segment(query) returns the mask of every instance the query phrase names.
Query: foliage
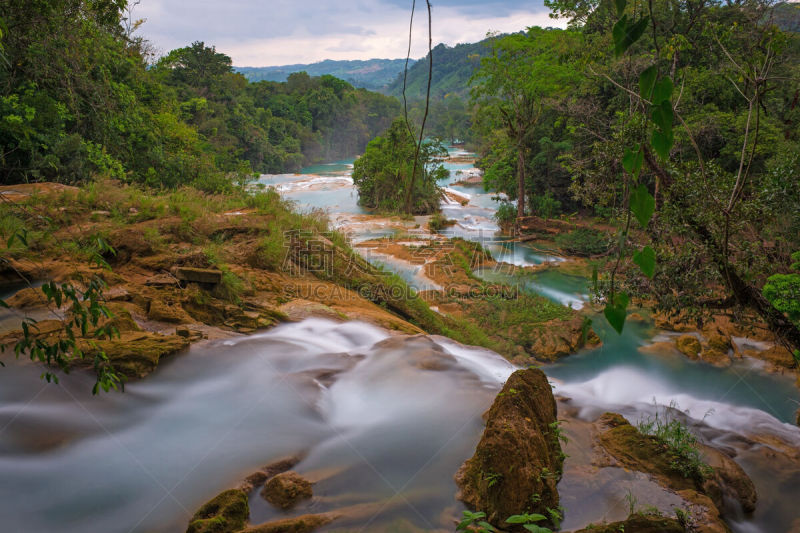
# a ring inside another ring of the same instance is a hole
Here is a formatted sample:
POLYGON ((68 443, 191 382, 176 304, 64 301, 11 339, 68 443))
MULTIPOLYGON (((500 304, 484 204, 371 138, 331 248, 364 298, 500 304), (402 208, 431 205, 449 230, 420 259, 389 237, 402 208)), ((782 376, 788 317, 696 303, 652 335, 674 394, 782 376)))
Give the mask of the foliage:
POLYGON ((561 202, 554 198, 551 191, 546 191, 544 194, 531 196, 531 209, 533 213, 545 219, 552 218, 560 214, 561 208, 561 202))
POLYGON ((523 528, 534 533, 552 533, 552 530, 538 525, 535 523, 547 520, 546 516, 536 513, 530 514, 528 513, 518 515, 513 515, 507 518, 504 522, 511 524, 518 524, 523 526, 523 528))
POLYGON ((777 309, 781 312, 787 315, 789 319, 797 323, 800 322, 800 252, 796 252, 791 256, 795 262, 791 267, 799 273, 779 274, 775 274, 769 277, 763 288, 763 294, 772 304, 777 309))
MULTIPOLYGON (((70 282, 58 283, 51 281, 43 284, 39 289, 42 299, 55 316, 59 316, 61 308, 68 307, 68 317, 64 318, 62 327, 53 334, 41 334, 36 319, 25 316, 21 324, 22 337, 11 345, 1 344, 0 351, 4 352, 10 347, 17 358, 26 353, 33 360, 47 365, 42 377, 45 381, 58 383, 58 376, 51 368, 56 368, 68 374, 74 362, 83 359, 86 343, 91 348, 97 348, 94 340, 109 339, 120 335, 110 319, 114 317, 104 304, 103 291, 106 286, 105 281, 98 275, 92 275, 89 280, 81 279, 82 288, 70 282)), ((92 364, 97 378, 92 390, 95 395, 100 391, 119 390, 124 384, 124 376, 116 373, 103 350, 96 349, 92 364)), ((113 249, 99 237, 89 247, 87 251, 96 265, 106 269, 111 269, 102 254, 114 253, 113 249)), ((6 243, 9 249, 18 240, 23 246, 28 247, 28 235, 25 229, 13 232, 6 243)), ((0 299, 0 307, 9 308, 4 301, 0 299)))
POLYGON ((555 240, 557 246, 570 255, 587 257, 604 253, 609 250, 608 237, 603 232, 589 228, 578 228, 568 233, 562 233, 557 236, 555 240))
POLYGON ((192 184, 209 193, 230 190, 233 183, 247 181, 254 172, 277 172, 295 170, 312 161, 356 156, 370 139, 386 128, 399 111, 399 103, 391 98, 361 90, 331 76, 312 78, 305 74, 293 74, 286 83, 251 83, 233 71, 230 58, 201 42, 172 51, 149 68, 150 44, 126 32, 121 25, 127 1, 49 0, 33 3, 21 0, 0 3, 0 18, 13 32, 3 33, 0 88, 0 183, 50 180, 78 184, 99 175, 160 187, 192 184))
MULTIPOLYGON (((476 121, 483 130, 484 137, 492 139, 493 160, 505 161, 505 177, 512 167, 511 157, 516 159, 515 188, 505 179, 505 187, 495 188, 517 201, 518 216, 524 216, 527 191, 527 160, 528 147, 534 138, 533 134, 545 110, 547 100, 566 93, 567 89, 576 78, 579 72, 569 64, 569 58, 576 50, 581 41, 579 33, 567 31, 533 27, 524 33, 505 36, 492 41, 492 53, 482 59, 480 66, 473 75, 472 99, 476 106, 476 121)), ((547 154, 537 154, 540 160, 548 158, 547 154)), ((551 150, 552 146, 546 145, 545 150, 551 150)))
POLYGON ((641 434, 654 436, 665 447, 670 461, 671 468, 686 478, 702 483, 712 472, 712 468, 704 462, 697 446, 697 438, 684 423, 669 414, 669 410, 674 409, 675 405, 670 405, 669 409, 665 407, 663 415, 658 413, 639 422, 637 428, 641 434))
POLYGON ((497 529, 489 523, 485 521, 486 515, 484 512, 473 512, 466 510, 462 513, 463 518, 457 526, 456 531, 477 531, 477 533, 492 533, 497 532, 497 529))
MULTIPOLYGON (((403 210, 406 192, 411 178, 416 147, 415 140, 402 119, 396 119, 384 134, 370 141, 363 156, 355 161, 353 175, 353 181, 359 192, 359 203, 364 206, 386 212, 398 212, 403 210)), ((441 193, 437 182, 448 177, 448 172, 438 160, 447 156, 446 149, 437 141, 425 141, 422 146, 420 152, 421 165, 417 168, 417 175, 411 197, 413 214, 428 214, 438 211, 441 193)))
POLYGON ((493 216, 500 226, 504 228, 512 227, 515 224, 517 216, 517 210, 515 205, 509 202, 502 202, 497 208, 493 216))

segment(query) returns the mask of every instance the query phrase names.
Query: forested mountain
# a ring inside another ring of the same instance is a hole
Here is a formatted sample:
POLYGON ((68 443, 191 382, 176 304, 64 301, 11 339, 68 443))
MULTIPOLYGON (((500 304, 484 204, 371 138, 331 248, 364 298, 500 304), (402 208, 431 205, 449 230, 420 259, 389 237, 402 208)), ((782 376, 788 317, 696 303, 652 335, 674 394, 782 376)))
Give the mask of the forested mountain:
POLYGON ((294 171, 309 162, 358 155, 372 138, 385 130, 400 110, 396 99, 354 87, 332 76, 311 77, 306 74, 292 74, 285 83, 265 82, 249 83, 244 76, 233 71, 230 58, 201 42, 170 52, 151 68, 146 63, 147 44, 120 25, 119 7, 116 3, 66 0, 33 3, 21 0, 10 0, 0 4, 2 28, 0 86, 0 182, 53 181, 76 184, 98 174, 159 186, 172 186, 191 183, 210 191, 225 188, 232 178, 255 172, 294 171))
MULTIPOLYGON (((331 75, 348 82, 355 87, 384 92, 404 69, 406 59, 370 59, 368 60, 327 60, 310 64, 298 64, 279 66, 255 67, 235 67, 236 71, 242 74, 252 82, 263 81, 285 82, 291 73, 305 72, 312 76, 331 75)), ((408 64, 414 64, 413 58, 408 64)))
MULTIPOLYGON (((462 98, 469 95, 469 81, 474 71, 480 65, 480 59, 488 54, 490 50, 490 43, 495 37, 491 37, 476 43, 460 44, 453 47, 442 44, 437 45, 433 50, 434 62, 431 95, 435 99, 441 99, 448 95, 454 95, 462 98)), ((406 84, 406 95, 409 100, 416 100, 423 99, 426 93, 429 65, 427 56, 420 59, 409 68, 406 84)), ((401 72, 389 87, 387 93, 400 98, 403 90, 403 76, 401 72)))

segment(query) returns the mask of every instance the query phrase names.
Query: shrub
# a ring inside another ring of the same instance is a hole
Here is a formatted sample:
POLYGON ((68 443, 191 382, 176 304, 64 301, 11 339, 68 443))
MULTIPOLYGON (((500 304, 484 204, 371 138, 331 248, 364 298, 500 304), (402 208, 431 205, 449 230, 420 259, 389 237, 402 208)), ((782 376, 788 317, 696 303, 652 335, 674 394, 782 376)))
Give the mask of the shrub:
POLYGON ((531 207, 534 213, 543 218, 546 219, 552 218, 561 213, 561 202, 555 199, 549 191, 542 195, 534 195, 531 199, 531 207))
POLYGON ((428 222, 428 226, 431 231, 439 231, 444 228, 455 224, 455 221, 446 218, 440 213, 434 213, 428 222))
POLYGON ((607 236, 602 232, 587 228, 580 228, 568 233, 558 235, 555 240, 557 246, 570 255, 583 256, 590 256, 605 253, 609 248, 609 244, 607 236))
POLYGON ((498 207, 494 215, 495 219, 502 228, 508 228, 513 226, 516 221, 517 215, 517 209, 515 205, 509 202, 503 202, 498 207))

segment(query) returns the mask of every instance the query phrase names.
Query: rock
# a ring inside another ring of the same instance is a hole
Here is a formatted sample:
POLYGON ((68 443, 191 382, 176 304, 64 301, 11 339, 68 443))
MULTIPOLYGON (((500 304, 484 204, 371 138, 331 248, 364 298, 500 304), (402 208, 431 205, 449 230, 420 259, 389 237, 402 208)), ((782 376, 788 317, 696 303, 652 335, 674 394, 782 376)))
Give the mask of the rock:
POLYGON ((232 489, 223 492, 202 506, 193 516, 185 533, 234 533, 245 529, 249 516, 249 508, 247 494, 243 491, 236 489, 232 489))
POLYGON ((800 427, 800 407, 796 412, 795 420, 795 424, 800 427))
POLYGON ((129 228, 125 228, 114 232, 108 237, 109 243, 115 250, 115 254, 106 256, 109 263, 117 265, 128 263, 131 259, 136 258, 153 255, 155 253, 152 242, 146 240, 143 234, 139 229, 129 228))
POLYGON ((424 334, 411 337, 391 337, 376 344, 371 350, 379 356, 383 353, 390 354, 396 353, 400 349, 404 355, 403 360, 404 362, 422 370, 437 371, 450 370, 457 366, 457 359, 448 353, 432 339, 424 334))
POLYGON ((337 516, 332 513, 324 513, 322 514, 308 514, 265 523, 247 529, 242 533, 309 533, 332 522, 337 516))
POLYGON ((146 332, 126 332, 116 339, 94 341, 94 345, 82 340, 80 344, 85 356, 83 360, 75 361, 78 366, 91 366, 94 355, 100 350, 104 351, 113 367, 118 371, 130 377, 142 378, 155 370, 161 358, 186 348, 189 344, 188 339, 174 335, 163 335, 146 332))
POLYGON ((6 303, 11 307, 22 309, 31 308, 40 308, 48 306, 48 302, 46 297, 40 288, 27 287, 22 289, 6 300, 6 303))
POLYGON ((702 360, 717 367, 724 368, 732 365, 732 361, 727 351, 721 351, 715 348, 708 346, 703 346, 703 350, 700 356, 702 360))
POLYGON ((640 514, 633 514, 627 519, 623 521, 608 524, 598 525, 594 525, 574 533, 618 533, 622 532, 627 533, 684 533, 686 530, 677 520, 654 515, 640 514))
POLYGON ((732 348, 732 344, 730 336, 726 336, 719 333, 713 333, 708 335, 708 344, 711 348, 727 354, 730 349, 732 348))
POLYGON ((150 303, 148 310, 148 318, 155 321, 171 323, 183 324, 192 322, 191 318, 179 304, 169 304, 160 299, 153 299, 150 303))
POLYGON ((702 347, 699 341, 695 336, 687 334, 681 336, 676 339, 676 346, 679 351, 691 359, 697 359, 702 349, 702 347))
POLYGON ((557 508, 559 504, 557 484, 562 472, 563 457, 557 433, 556 403, 546 376, 538 369, 517 370, 511 375, 486 415, 486 427, 474 455, 462 465, 455 478, 460 490, 458 498, 474 510, 486 512, 488 521, 499 528, 509 529, 504 521, 508 516, 529 512, 545 513, 546 508, 557 508))
POLYGON ((95 210, 90 213, 92 217, 109 217, 111 216, 111 212, 107 210, 95 210))
POLYGON ((301 461, 305 453, 283 458, 275 461, 265 466, 257 472, 247 477, 239 488, 248 492, 252 491, 257 486, 262 485, 271 478, 279 474, 289 471, 301 461))
POLYGON ((623 417, 615 413, 606 413, 595 422, 597 430, 597 440, 604 450, 622 466, 629 469, 647 473, 651 475, 664 485, 674 490, 697 489, 699 484, 703 480, 695 480, 686 478, 672 468, 671 459, 664 448, 654 437, 642 434, 623 417))
POLYGON ((176 287, 180 284, 179 280, 170 274, 158 274, 149 278, 145 281, 145 285, 149 286, 158 287, 176 287))
POLYGON ((261 496, 269 502, 278 507, 285 510, 293 507, 301 500, 312 498, 313 493, 311 483, 298 474, 292 471, 288 471, 277 475, 268 480, 265 484, 261 492, 261 496))
POLYGON ((713 469, 713 474, 703 485, 703 492, 708 495, 719 509, 723 509, 724 499, 728 498, 738 502, 746 514, 755 511, 758 498, 756 488, 752 481, 740 466, 732 459, 719 450, 706 446, 701 446, 705 460, 713 469))
POLYGON ((776 368, 782 368, 791 369, 796 367, 796 363, 792 354, 789 350, 784 347, 779 345, 775 345, 763 351, 759 352, 755 355, 759 359, 764 360, 770 363, 776 368))
POLYGON ((180 281, 184 283, 191 282, 206 285, 214 285, 219 284, 222 280, 222 271, 215 269, 211 269, 187 267, 174 267, 172 270, 172 274, 180 281))

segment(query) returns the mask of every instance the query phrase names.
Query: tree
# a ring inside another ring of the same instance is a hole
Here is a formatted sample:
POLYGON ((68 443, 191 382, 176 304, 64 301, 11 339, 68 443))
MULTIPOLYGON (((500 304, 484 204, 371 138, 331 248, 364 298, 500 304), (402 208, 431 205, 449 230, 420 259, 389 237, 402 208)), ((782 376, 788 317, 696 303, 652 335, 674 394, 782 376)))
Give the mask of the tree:
POLYGON ((477 115, 487 115, 502 125, 504 135, 508 140, 507 146, 515 151, 516 165, 516 189, 517 213, 520 218, 525 215, 527 143, 550 99, 565 94, 578 75, 578 71, 569 63, 569 57, 573 54, 581 40, 580 34, 576 32, 533 27, 523 34, 512 34, 492 41, 492 53, 481 60, 480 67, 473 76, 472 100, 477 104, 477 115))
POLYGON ((414 136, 410 133, 404 120, 398 117, 383 135, 375 138, 368 144, 364 155, 354 162, 353 181, 359 192, 359 203, 364 206, 387 212, 399 212, 405 208, 406 188, 411 183, 410 176, 416 167, 417 179, 413 180, 414 186, 411 196, 411 214, 427 214, 438 212, 441 196, 441 190, 437 183, 448 176, 448 172, 438 160, 447 157, 447 150, 437 141, 424 141, 419 153, 420 165, 414 165, 414 159, 417 148, 414 136))

